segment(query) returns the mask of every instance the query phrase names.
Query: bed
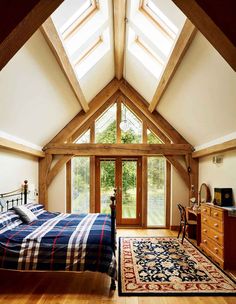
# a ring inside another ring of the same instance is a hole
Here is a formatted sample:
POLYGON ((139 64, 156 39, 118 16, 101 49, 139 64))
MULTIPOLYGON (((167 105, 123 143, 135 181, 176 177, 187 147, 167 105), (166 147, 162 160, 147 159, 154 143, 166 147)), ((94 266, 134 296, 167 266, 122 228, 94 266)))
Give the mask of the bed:
POLYGON ((22 189, 8 193, 0 194, 0 207, 1 211, 0 216, 0 268, 21 271, 89 271, 105 273, 111 277, 111 291, 117 287, 115 283, 117 276, 115 250, 115 196, 111 196, 111 215, 94 213, 84 214, 67 214, 56 212, 49 212, 45 210, 43 205, 27 202, 27 181, 25 181, 22 189), (28 224, 24 223, 12 208, 17 205, 23 204, 37 216, 38 219, 28 224))

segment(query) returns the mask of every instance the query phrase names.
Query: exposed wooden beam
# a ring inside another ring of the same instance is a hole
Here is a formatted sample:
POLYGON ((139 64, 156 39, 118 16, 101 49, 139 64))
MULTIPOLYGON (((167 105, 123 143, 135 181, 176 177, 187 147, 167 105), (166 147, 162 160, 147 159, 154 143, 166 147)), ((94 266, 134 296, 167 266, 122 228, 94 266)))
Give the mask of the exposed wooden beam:
POLYGON ((49 142, 52 143, 56 143, 54 142, 62 143, 66 141, 70 137, 90 118, 93 114, 97 112, 100 107, 110 98, 115 94, 119 87, 119 82, 115 79, 114 79, 101 91, 94 98, 90 103, 90 107, 88 112, 86 114, 82 111, 80 111, 62 130, 49 142))
POLYGON ((55 177, 61 170, 66 163, 74 156, 72 155, 62 155, 55 165, 52 168, 48 173, 47 178, 47 186, 48 188, 55 177))
POLYGON ((119 80, 123 77, 123 73, 125 45, 126 20, 126 0, 113 0, 113 7, 114 37, 114 46, 115 68, 115 74, 117 79, 119 80))
MULTIPOLYGON (((211 17, 207 15, 207 14, 195 0, 172 0, 183 12, 206 38, 229 64, 236 72, 236 48, 235 46, 218 26, 214 22, 211 17)), ((232 7, 234 1, 230 1, 232 7)), ((215 6, 214 1, 212 1, 212 5, 215 6)), ((221 14, 221 10, 217 13, 221 14)), ((235 23, 231 25, 235 27, 235 23)), ((227 18, 227 16, 224 17, 227 18)))
POLYGON ((236 139, 232 139, 234 140, 230 140, 223 143, 214 145, 210 147, 202 149, 198 151, 193 152, 192 155, 193 158, 198 158, 210 155, 217 153, 226 152, 226 151, 235 150, 236 148, 236 139))
POLYGON ((38 28, 53 12, 64 0, 40 0, 16 1, 2 0, 0 3, 0 26, 1 30, 0 37, 0 71, 33 34, 38 28))
POLYGON ((172 52, 167 64, 164 70, 152 100, 149 106, 149 111, 152 112, 155 110, 160 100, 168 86, 176 71, 191 43, 197 31, 195 26, 187 19, 185 23, 177 41, 172 52))
POLYGON ((42 25, 41 30, 52 51, 56 58, 63 71, 69 82, 84 112, 88 112, 89 108, 88 104, 85 98, 74 70, 68 56, 61 40, 54 24, 51 18, 48 18, 44 24, 42 25))
POLYGON ((45 153, 43 151, 37 150, 22 144, 18 143, 14 141, 10 140, 0 137, 0 147, 2 147, 6 149, 16 151, 21 153, 30 155, 35 156, 41 158, 45 157, 45 153))
POLYGON ((161 130, 172 142, 177 144, 178 143, 188 144, 188 143, 171 125, 156 111, 155 110, 152 114, 148 109, 148 104, 131 86, 126 82, 122 81, 121 83, 120 81, 120 89, 123 94, 132 101, 135 106, 139 108, 139 109, 147 118, 149 120, 161 130))
POLYGON ((45 158, 39 160, 39 170, 38 174, 39 184, 39 200, 47 209, 48 205, 48 196, 47 177, 51 166, 52 160, 52 156, 51 154, 47 154, 46 153, 45 158))
POLYGON ((187 171, 181 164, 174 156, 166 156, 166 158, 169 162, 169 163, 173 165, 178 172, 180 176, 183 180, 188 188, 189 188, 190 184, 190 180, 189 175, 187 171))
POLYGON ((96 156, 125 156, 123 155, 130 156, 137 155, 135 156, 156 155, 185 155, 191 152, 191 146, 188 144, 92 144, 48 144, 46 151, 49 154, 63 154, 67 155, 69 154, 73 155, 96 156))

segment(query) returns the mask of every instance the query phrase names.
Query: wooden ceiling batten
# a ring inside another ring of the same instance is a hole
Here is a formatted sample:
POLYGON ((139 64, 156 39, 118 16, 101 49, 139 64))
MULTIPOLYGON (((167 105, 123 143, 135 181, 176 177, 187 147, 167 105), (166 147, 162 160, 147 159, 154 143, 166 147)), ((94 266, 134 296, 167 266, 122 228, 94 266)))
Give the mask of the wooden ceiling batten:
MULTIPOLYGON (((232 67, 235 72, 236 70, 236 48, 233 42, 233 40, 228 38, 224 32, 226 30, 222 27, 220 27, 220 24, 216 25, 213 18, 205 12, 201 6, 194 0, 172 0, 182 11, 193 23, 198 29, 221 55, 228 63, 232 67)), ((223 20, 228 18, 228 14, 224 14, 225 10, 235 12, 235 1, 230 1, 225 1, 220 3, 217 14, 219 19, 223 20)), ((232 12, 233 19, 232 17, 230 22, 233 29, 236 25, 235 21, 235 17, 232 12)), ((214 1, 207 1, 209 5, 215 8, 217 3, 214 1)))
POLYGON ((113 0, 113 16, 114 38, 114 46, 115 68, 115 74, 117 79, 119 80, 123 77, 124 57, 125 48, 126 24, 126 0, 113 0))
POLYGON ((232 139, 232 140, 227 141, 223 143, 217 144, 203 149, 193 152, 192 155, 193 158, 198 158, 211 155, 214 154, 228 151, 235 150, 236 150, 236 139, 232 139))
POLYGON ((149 106, 149 111, 152 112, 155 110, 160 100, 168 86, 176 71, 183 58, 193 39, 197 31, 197 30, 193 24, 187 19, 179 36, 165 68, 162 75, 155 92, 152 100, 149 106))
POLYGON ((96 95, 90 103, 89 112, 85 113, 81 110, 60 132, 48 143, 62 143, 68 140, 68 138, 72 136, 90 117, 97 112, 100 107, 110 98, 116 93, 119 87, 119 82, 115 79, 113 79, 107 86, 96 95))
POLYGON ((10 140, 0 137, 0 147, 2 147, 5 149, 6 149, 18 152, 25 154, 31 155, 36 157, 43 158, 45 157, 45 153, 43 151, 37 150, 27 146, 14 141, 10 140))
POLYGON ((44 24, 42 25, 41 30, 48 44, 56 58, 64 73, 68 80, 70 85, 73 90, 78 101, 85 113, 89 110, 89 107, 83 93, 76 75, 68 57, 65 49, 56 29, 56 28, 51 18, 48 18, 44 24))
POLYGON ((0 2, 0 26, 1 30, 0 49, 0 71, 33 34, 38 28, 53 12, 64 0, 53 0, 49 1, 47 0, 11 1, 5 0, 0 2))

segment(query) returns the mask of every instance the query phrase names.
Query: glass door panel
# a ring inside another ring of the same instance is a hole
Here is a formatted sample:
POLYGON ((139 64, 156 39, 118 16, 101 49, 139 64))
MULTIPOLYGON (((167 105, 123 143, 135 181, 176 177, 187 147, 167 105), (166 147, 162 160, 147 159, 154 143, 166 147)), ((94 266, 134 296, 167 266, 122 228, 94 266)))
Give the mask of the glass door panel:
POLYGON ((74 213, 88 213, 90 210, 89 206, 90 198, 90 157, 74 157, 72 160, 72 197, 71 212, 74 213))
POLYGON ((137 216, 137 160, 122 160, 122 219, 135 219, 137 216))
POLYGON ((148 157, 148 171, 147 169, 148 174, 147 187, 148 192, 147 211, 147 224, 150 228, 150 226, 166 226, 166 205, 165 194, 166 166, 166 162, 164 157, 148 157))
POLYGON ((116 166, 115 160, 100 160, 100 207, 101 213, 111 214, 110 213, 110 202, 111 204, 110 198, 111 194, 113 194, 115 186, 115 164, 116 166))

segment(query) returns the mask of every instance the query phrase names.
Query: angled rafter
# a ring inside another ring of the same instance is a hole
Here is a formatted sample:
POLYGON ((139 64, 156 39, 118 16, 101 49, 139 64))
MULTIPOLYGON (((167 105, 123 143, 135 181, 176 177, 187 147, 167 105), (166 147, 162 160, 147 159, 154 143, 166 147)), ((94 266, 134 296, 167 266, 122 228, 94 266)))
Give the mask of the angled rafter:
POLYGON ((62 144, 58 144, 49 144, 46 149, 47 154, 63 154, 67 155, 69 154, 73 155, 100 156, 114 156, 118 155, 130 156, 160 155, 185 155, 191 152, 191 145, 187 144, 90 144, 62 144))
POLYGON ((120 84, 120 89, 123 94, 132 101, 135 106, 139 108, 139 110, 143 112, 143 114, 167 136, 173 143, 188 143, 167 121, 156 111, 155 110, 152 114, 148 109, 148 104, 131 86, 127 83, 122 81, 120 84))
POLYGON ((176 169, 179 173, 181 177, 185 183, 188 188, 190 183, 189 175, 187 171, 181 164, 174 156, 166 156, 166 158, 176 169))
POLYGON ((184 56, 184 55, 189 47, 197 31, 194 25, 187 19, 185 23, 178 39, 175 45, 171 55, 166 66, 164 70, 161 78, 159 82, 156 90, 152 100, 149 106, 149 111, 152 112, 155 110, 160 100, 168 86, 184 56))
POLYGON ((117 79, 119 80, 123 77, 124 55, 125 40, 126 24, 125 20, 126 14, 126 0, 113 0, 113 9, 114 31, 114 46, 115 68, 115 74, 117 79))
POLYGON ((27 146, 14 141, 3 138, 0 137, 0 147, 2 147, 6 149, 15 151, 26 154, 34 156, 41 158, 45 157, 45 153, 43 151, 37 150, 33 148, 27 146))
POLYGON ((16 53, 32 35, 38 28, 53 12, 64 0, 54 0, 50 1, 46 0, 39 0, 37 1, 1 1, 0 6, 0 26, 1 30, 0 39, 0 71, 16 53))
POLYGON ((48 18, 44 24, 42 25, 41 30, 52 51, 61 67, 69 82, 84 112, 88 112, 89 108, 88 104, 85 98, 77 78, 73 68, 67 55, 65 49, 51 18, 48 18))
POLYGON ((63 167, 73 156, 74 155, 62 155, 55 165, 52 168, 48 173, 47 178, 47 186, 48 188, 55 177, 60 171, 63 167))
MULTIPOLYGON (((218 51, 234 70, 236 72, 236 48, 233 42, 234 41, 230 41, 223 31, 213 20, 203 9, 197 2, 199 2, 195 0, 171 0, 174 2, 202 33, 206 38, 218 51)), ((232 12, 231 19, 230 23, 229 23, 227 14, 224 14, 224 8, 227 8, 233 12, 234 10, 234 1, 228 1, 224 2, 224 5, 219 5, 219 1, 217 10, 217 3, 216 6, 213 0, 209 5, 214 7, 213 11, 218 12, 218 19, 224 22, 224 24, 230 24, 233 29, 235 26, 235 21, 233 24, 232 20, 234 16, 232 12)), ((208 3, 210 1, 205 1, 205 3, 208 3)))
POLYGON ((66 141, 90 118, 93 114, 97 112, 100 107, 110 98, 115 94, 118 89, 119 85, 119 82, 115 79, 114 79, 97 95, 94 98, 90 103, 90 107, 88 112, 86 114, 85 112, 81 111, 61 130, 50 142, 51 143, 62 143, 66 141))

